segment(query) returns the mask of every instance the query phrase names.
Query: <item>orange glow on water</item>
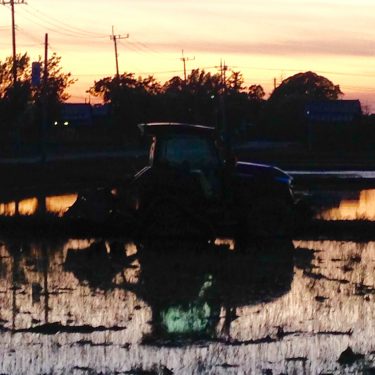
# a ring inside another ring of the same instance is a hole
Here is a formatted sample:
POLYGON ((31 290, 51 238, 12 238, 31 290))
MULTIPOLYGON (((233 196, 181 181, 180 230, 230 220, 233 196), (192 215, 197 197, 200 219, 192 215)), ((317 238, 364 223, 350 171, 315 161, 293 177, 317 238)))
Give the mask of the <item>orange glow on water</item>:
MULTIPOLYGON (((18 204, 18 214, 23 215, 30 215, 34 214, 37 210, 38 205, 38 201, 37 198, 31 198, 29 199, 21 200, 18 204)), ((1 203, 0 206, 0 215, 11 216, 12 216, 16 215, 17 211, 17 206, 16 202, 10 202, 6 203, 1 203)))
POLYGON ((318 219, 319 218, 326 220, 366 220, 375 221, 375 189, 368 189, 360 192, 358 199, 345 199, 341 201, 339 207, 332 208, 324 211, 318 215, 318 219))
MULTIPOLYGON (((13 216, 17 215, 28 216, 36 214, 38 210, 39 204, 39 200, 35 197, 25 199, 18 202, 10 202, 0 203, 0 215, 5 216, 13 216)), ((59 216, 63 216, 67 209, 75 202, 77 198, 77 194, 69 194, 67 195, 49 196, 45 198, 46 211, 49 213, 55 214, 59 216)))
POLYGON ((77 198, 77 194, 71 194, 69 195, 65 195, 49 197, 46 197, 46 207, 48 212, 56 214, 61 217, 69 207, 73 205, 77 198))
POLYGON ((234 250, 235 248, 235 240, 231 238, 216 238, 214 242, 214 245, 219 246, 228 246, 229 250, 234 250))

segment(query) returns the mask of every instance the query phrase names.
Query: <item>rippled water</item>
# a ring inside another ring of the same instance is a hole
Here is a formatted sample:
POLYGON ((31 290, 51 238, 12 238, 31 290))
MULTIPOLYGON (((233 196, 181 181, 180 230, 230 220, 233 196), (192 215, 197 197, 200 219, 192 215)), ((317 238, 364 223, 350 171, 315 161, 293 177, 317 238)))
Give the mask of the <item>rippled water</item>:
POLYGON ((336 199, 337 203, 334 207, 325 208, 321 209, 317 217, 324 220, 364 220, 375 221, 375 189, 366 189, 358 192, 353 192, 340 195, 336 193, 337 197, 336 199))
POLYGON ((0 374, 55 374, 136 373, 142 370, 155 373, 198 374, 278 374, 361 373, 375 367, 375 242, 361 243, 352 242, 267 240, 254 243, 245 254, 230 250, 222 243, 217 246, 208 246, 194 242, 137 244, 122 240, 63 240, 32 242, 3 240, 0 250, 0 374), (345 364, 340 356, 349 346, 357 356, 345 364))
POLYGON ((43 212, 41 213, 47 213, 54 214, 60 217, 64 215, 68 208, 74 204, 79 194, 63 194, 61 195, 56 195, 37 197, 32 197, 25 199, 17 201, 9 201, 0 203, 0 215, 7 216, 11 216, 20 215, 29 216, 38 213, 42 208, 43 212))

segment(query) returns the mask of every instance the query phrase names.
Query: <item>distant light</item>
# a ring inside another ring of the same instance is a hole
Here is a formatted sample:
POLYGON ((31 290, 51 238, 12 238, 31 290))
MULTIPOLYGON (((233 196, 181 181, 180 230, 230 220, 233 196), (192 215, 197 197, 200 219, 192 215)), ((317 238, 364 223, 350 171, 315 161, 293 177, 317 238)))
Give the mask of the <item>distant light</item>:
POLYGON ((211 95, 211 99, 214 99, 215 97, 215 95, 211 95))
POLYGON ((309 115, 310 113, 310 111, 307 111, 306 114, 309 115))
POLYGON ((66 120, 64 123, 64 126, 68 126, 69 124, 68 120, 67 122, 66 120))
POLYGON ((229 250, 234 250, 235 248, 235 240, 231 238, 216 238, 214 242, 214 245, 219 246, 228 246, 229 250))
POLYGON ((57 120, 56 122, 55 120, 54 125, 57 126, 58 124, 57 120))

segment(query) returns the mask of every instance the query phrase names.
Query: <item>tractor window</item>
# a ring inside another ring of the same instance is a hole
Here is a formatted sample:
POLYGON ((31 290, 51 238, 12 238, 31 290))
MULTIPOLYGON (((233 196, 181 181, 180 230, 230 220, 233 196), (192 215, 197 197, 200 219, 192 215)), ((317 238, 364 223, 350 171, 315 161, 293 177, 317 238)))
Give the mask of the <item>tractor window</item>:
POLYGON ((191 136, 186 136, 182 137, 172 137, 164 140, 161 152, 161 159, 166 161, 171 165, 185 165, 192 169, 210 167, 217 167, 219 163, 219 159, 213 144, 207 139, 191 136))

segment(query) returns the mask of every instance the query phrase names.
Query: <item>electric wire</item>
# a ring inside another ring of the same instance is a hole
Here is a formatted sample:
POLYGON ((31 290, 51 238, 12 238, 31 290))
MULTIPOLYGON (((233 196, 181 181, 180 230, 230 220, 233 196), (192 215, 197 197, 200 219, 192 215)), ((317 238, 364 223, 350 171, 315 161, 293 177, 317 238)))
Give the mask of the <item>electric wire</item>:
MULTIPOLYGON (((47 26, 36 21, 29 17, 25 17, 40 26, 47 29, 52 32, 55 32, 62 35, 71 37, 88 39, 93 38, 104 38, 109 37, 102 34, 98 34, 74 27, 69 26, 67 27, 63 27, 64 31, 55 28, 60 26, 56 23, 45 21, 56 27, 47 26), (87 32, 87 35, 83 34, 87 32)), ((157 55, 161 55, 163 54, 155 50, 144 43, 132 38, 136 43, 129 41, 127 45, 135 52, 141 54, 147 54, 146 50, 157 55)), ((285 69, 269 67, 264 67, 248 66, 238 65, 232 67, 235 68, 250 70, 267 71, 272 71, 295 72, 302 71, 305 69, 285 69)), ((353 73, 318 70, 320 74, 328 74, 342 76, 375 77, 375 73, 353 73)), ((32 17, 42 19, 31 12, 25 11, 32 17)), ((45 14, 36 8, 29 5, 32 8, 37 12, 41 14, 45 14)), ((56 21, 62 25, 68 25, 60 21, 56 21)), ((9 9, 9 6, 5 6, 9 9)), ((214 66, 209 68, 215 68, 214 66)))
POLYGON ((106 38, 107 36, 106 34, 102 34, 94 32, 79 28, 75 26, 70 25, 52 16, 47 14, 33 6, 29 4, 28 3, 28 7, 35 12, 29 12, 33 14, 34 14, 35 18, 39 16, 40 19, 44 19, 44 21, 49 23, 55 26, 60 27, 70 32, 71 32, 85 36, 95 38, 106 38))
POLYGON ((25 8, 19 8, 22 9, 22 17, 26 18, 28 20, 44 29, 45 29, 53 33, 55 33, 66 36, 71 37, 82 39, 87 39, 104 38, 102 37, 97 37, 85 35, 83 35, 65 28, 60 28, 62 27, 51 22, 45 21, 39 17, 36 16, 25 8))
POLYGON ((19 33, 27 37, 27 38, 32 40, 39 45, 43 45, 44 44, 42 38, 40 38, 40 39, 29 32, 28 32, 22 27, 18 27, 17 30, 19 33))
POLYGON ((162 52, 156 50, 145 43, 141 42, 133 37, 130 39, 133 40, 136 44, 140 46, 139 48, 141 48, 146 52, 150 53, 150 52, 157 56, 158 56, 159 59, 168 60, 173 60, 176 58, 170 58, 164 57, 162 52))
MULTIPOLYGON (((233 68, 245 69, 248 70, 268 71, 287 72, 291 72, 291 73, 307 71, 304 69, 296 69, 274 68, 261 67, 249 66, 233 66, 233 68)), ((337 72, 321 70, 317 69, 316 72, 318 72, 321 74, 330 74, 335 75, 346 76, 371 77, 375 77, 375 73, 357 73, 341 72, 337 72)))
MULTIPOLYGON (((53 32, 66 36, 77 38, 91 39, 94 38, 107 38, 108 35, 99 34, 71 26, 52 17, 56 22, 44 19, 47 17, 52 18, 36 8, 30 6, 34 11, 34 12, 20 8, 24 11, 22 16, 39 26, 53 32), (46 23, 53 26, 44 25, 46 23)), ((144 43, 132 38, 135 41, 130 41, 125 44, 119 41, 120 44, 128 48, 132 51, 140 55, 148 55, 151 53, 161 57, 162 53, 150 47, 144 43)), ((304 71, 297 69, 285 69, 269 67, 262 67, 237 65, 231 67, 248 70, 287 72, 293 72, 304 71)), ((375 77, 375 73, 355 73, 318 70, 319 74, 329 74, 338 76, 357 77, 375 77)), ((41 41, 33 36, 22 28, 18 27, 17 30, 30 39, 37 42, 34 44, 19 45, 22 47, 30 47, 44 45, 41 41)), ((345 85, 344 83, 340 85, 350 90, 364 90, 371 93, 375 90, 370 87, 345 85)), ((160 71, 140 72, 136 74, 157 74, 180 73, 182 70, 167 70, 165 71, 160 71)), ((211 66, 209 67, 203 67, 200 69, 217 69, 217 66, 211 66)), ((10 26, 1 26, 0 30, 9 30, 10 26)), ((91 74, 86 76, 100 76, 100 74, 91 74)), ((261 80, 260 82, 268 83, 270 81, 261 80)), ((74 76, 85 76, 77 74, 74 76)), ((6 8, 11 9, 7 4, 6 8)), ((2 43, 1 45, 6 45, 8 44, 2 43)))

